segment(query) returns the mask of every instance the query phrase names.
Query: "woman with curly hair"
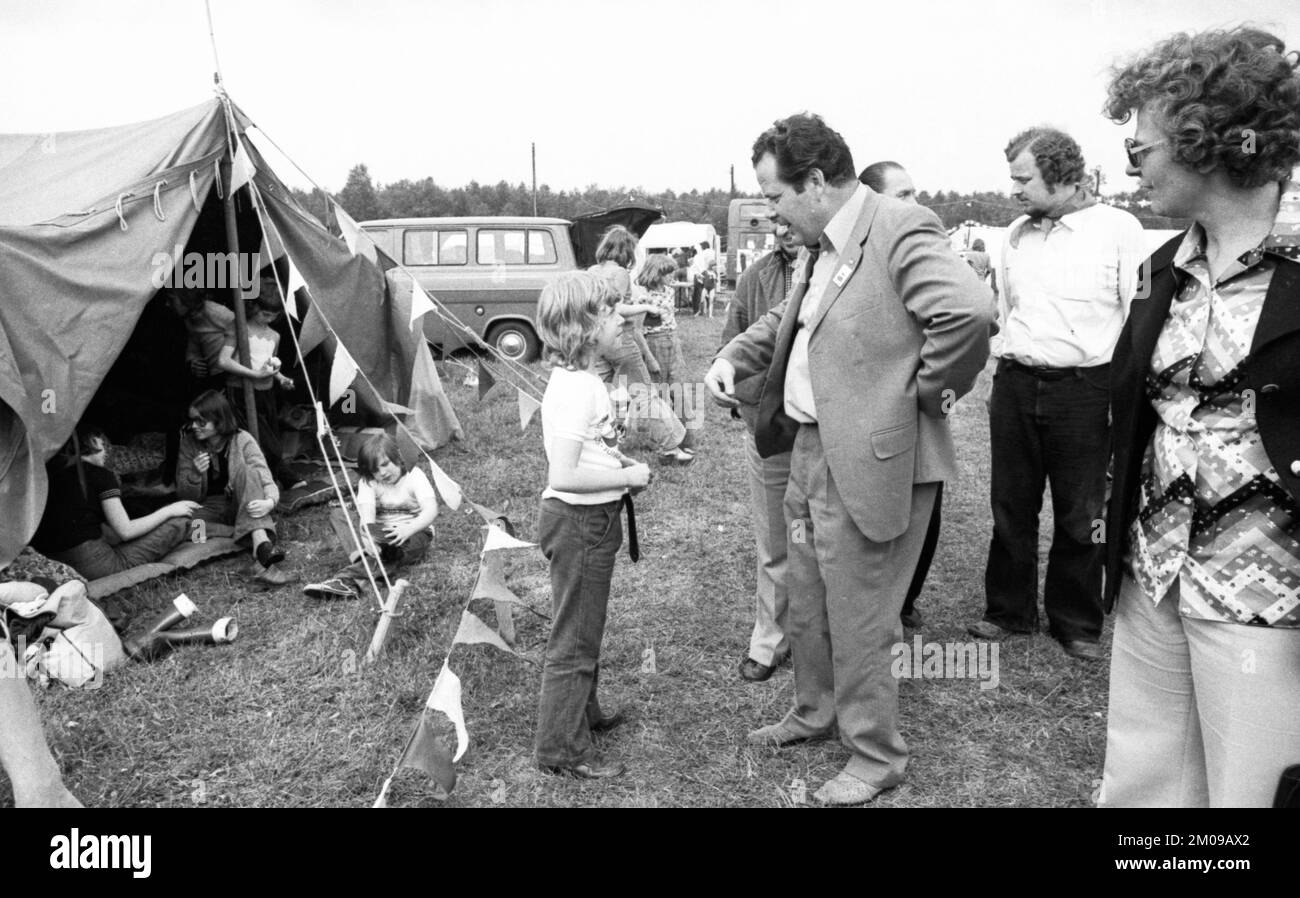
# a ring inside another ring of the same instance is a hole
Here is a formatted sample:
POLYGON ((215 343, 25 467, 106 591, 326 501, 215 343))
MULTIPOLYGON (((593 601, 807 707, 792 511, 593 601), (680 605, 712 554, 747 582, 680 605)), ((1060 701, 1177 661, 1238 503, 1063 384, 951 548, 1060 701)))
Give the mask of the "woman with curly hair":
POLYGON ((1278 37, 1252 27, 1175 35, 1114 70, 1105 111, 1117 123, 1135 119, 1134 137, 1125 140, 1130 173, 1149 191, 1154 213, 1192 221, 1190 228, 1153 253, 1114 354, 1112 371, 1113 487, 1107 521, 1106 606, 1116 609, 1105 768, 1099 803, 1105 806, 1268 806, 1285 768, 1300 762, 1300 515, 1300 187, 1289 176, 1300 157, 1300 62, 1278 37))

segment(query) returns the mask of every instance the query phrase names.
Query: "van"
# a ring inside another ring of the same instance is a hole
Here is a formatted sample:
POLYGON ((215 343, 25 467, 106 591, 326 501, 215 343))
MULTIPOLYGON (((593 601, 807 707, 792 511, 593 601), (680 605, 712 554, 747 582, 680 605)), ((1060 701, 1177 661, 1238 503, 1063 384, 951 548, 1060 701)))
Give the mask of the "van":
POLYGON ((541 349, 535 326, 536 305, 542 289, 562 272, 576 269, 568 221, 554 218, 512 217, 449 217, 390 219, 362 222, 361 226, 377 245, 411 272, 424 290, 458 321, 454 324, 435 311, 423 316, 426 339, 445 354, 483 340, 509 359, 527 361, 537 358, 541 349))
POLYGON ((535 323, 537 302, 544 287, 564 273, 590 266, 599 237, 610 224, 623 224, 639 237, 662 214, 661 210, 633 204, 577 218, 574 222, 558 218, 515 216, 492 216, 384 219, 359 223, 377 246, 411 272, 423 288, 455 321, 435 310, 422 318, 426 339, 443 354, 484 341, 509 360, 528 362, 540 357, 540 345, 535 323))

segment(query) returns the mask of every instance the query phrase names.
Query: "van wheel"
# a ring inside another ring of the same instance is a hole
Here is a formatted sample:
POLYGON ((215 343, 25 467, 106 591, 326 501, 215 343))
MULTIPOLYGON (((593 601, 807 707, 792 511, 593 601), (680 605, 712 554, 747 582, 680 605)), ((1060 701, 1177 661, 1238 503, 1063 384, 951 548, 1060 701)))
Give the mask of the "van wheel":
POLYGON ((493 326, 487 333, 487 342, 506 358, 513 361, 528 362, 535 360, 540 354, 540 341, 530 326, 520 322, 503 322, 493 326))

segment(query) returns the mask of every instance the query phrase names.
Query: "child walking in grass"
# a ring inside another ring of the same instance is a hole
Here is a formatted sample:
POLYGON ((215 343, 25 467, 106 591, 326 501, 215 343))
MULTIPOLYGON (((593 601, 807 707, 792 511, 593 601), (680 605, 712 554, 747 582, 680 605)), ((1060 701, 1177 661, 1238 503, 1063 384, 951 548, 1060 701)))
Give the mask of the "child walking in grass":
MULTIPOLYGON (((370 572, 382 586, 384 570, 391 576, 397 570, 419 563, 424 557, 432 541, 434 521, 438 513, 436 494, 428 478, 420 467, 410 467, 403 461, 393 436, 376 433, 363 444, 358 454, 358 469, 361 475, 356 502, 362 542, 369 557, 370 572)), ((345 510, 338 508, 331 513, 331 524, 340 542, 349 552, 351 563, 333 577, 319 583, 308 584, 303 590, 307 595, 318 598, 358 598, 369 587, 369 578, 347 522, 345 510)))
POLYGON ((623 713, 604 714, 597 699, 599 656, 616 553, 623 540, 620 508, 627 493, 649 485, 649 466, 628 458, 619 450, 609 394, 594 369, 598 355, 616 350, 622 322, 614 307, 618 298, 606 281, 583 271, 563 276, 541 292, 537 316, 538 330, 552 369, 542 403, 541 415, 549 478, 540 503, 538 542, 550 564, 553 622, 545 656, 535 745, 536 761, 543 770, 594 780, 623 774, 624 764, 602 760, 595 750, 591 732, 610 729, 623 721, 623 713))

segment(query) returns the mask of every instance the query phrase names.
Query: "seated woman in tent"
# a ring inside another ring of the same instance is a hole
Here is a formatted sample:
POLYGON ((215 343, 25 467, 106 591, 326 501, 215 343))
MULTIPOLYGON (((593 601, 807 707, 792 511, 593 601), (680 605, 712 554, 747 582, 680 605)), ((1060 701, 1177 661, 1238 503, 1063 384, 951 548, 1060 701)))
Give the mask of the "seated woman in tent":
POLYGON ((102 431, 83 425, 65 447, 47 466, 49 489, 44 515, 31 544, 41 553, 66 564, 88 579, 97 579, 160 559, 186 538, 189 519, 199 506, 195 501, 176 501, 140 518, 131 519, 123 505, 119 477, 104 466, 109 444, 102 431), (106 540, 102 525, 106 525, 117 541, 106 540))
POLYGON ((226 398, 216 391, 208 390, 196 397, 188 410, 189 422, 182 435, 176 478, 177 494, 198 504, 193 516, 202 520, 233 525, 235 540, 249 539, 258 568, 257 579, 272 586, 290 582, 292 576, 278 567, 286 555, 275 543, 275 523, 271 515, 281 496, 257 441, 248 433, 238 428, 234 412, 226 398))

